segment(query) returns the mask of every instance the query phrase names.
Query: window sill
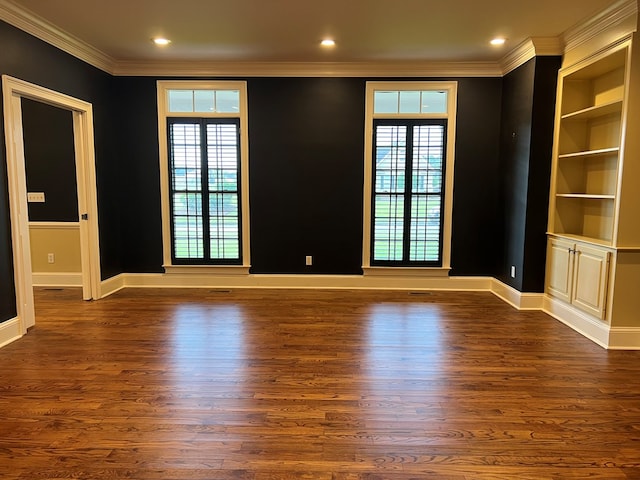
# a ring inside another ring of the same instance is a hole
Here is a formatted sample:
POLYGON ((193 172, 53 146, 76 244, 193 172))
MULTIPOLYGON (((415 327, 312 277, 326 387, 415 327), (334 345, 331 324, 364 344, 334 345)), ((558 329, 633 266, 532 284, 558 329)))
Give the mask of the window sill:
POLYGON ((250 265, 221 265, 217 266, 211 265, 164 265, 165 272, 168 274, 178 274, 203 275, 244 276, 249 274, 250 265))
POLYGON ((380 267, 362 266, 364 276, 383 276, 406 277, 448 277, 450 269, 450 267, 380 267))

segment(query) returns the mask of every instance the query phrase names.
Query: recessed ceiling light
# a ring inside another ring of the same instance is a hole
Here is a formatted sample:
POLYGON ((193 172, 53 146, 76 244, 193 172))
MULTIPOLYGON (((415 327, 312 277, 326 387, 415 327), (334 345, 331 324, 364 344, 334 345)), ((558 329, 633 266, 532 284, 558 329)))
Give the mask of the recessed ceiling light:
POLYGON ((153 38, 152 40, 156 45, 163 46, 169 45, 171 42, 171 40, 164 38, 159 38, 153 38))
POLYGON ((504 38, 499 37, 492 39, 490 42, 491 45, 498 46, 503 45, 506 41, 506 39, 504 38))
POLYGON ((335 41, 331 39, 325 39, 321 41, 321 45, 325 47, 331 47, 335 46, 335 41))

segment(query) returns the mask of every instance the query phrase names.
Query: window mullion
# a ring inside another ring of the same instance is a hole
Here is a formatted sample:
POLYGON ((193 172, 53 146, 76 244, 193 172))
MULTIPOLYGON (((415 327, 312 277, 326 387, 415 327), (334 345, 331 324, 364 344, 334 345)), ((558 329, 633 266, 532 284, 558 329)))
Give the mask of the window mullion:
POLYGON ((410 243, 412 196, 413 174, 413 126, 412 122, 408 122, 406 131, 405 174, 404 207, 403 246, 403 262, 408 262, 410 257, 410 243))
MULTIPOLYGON (((240 158, 241 132, 239 122, 236 126, 236 169, 237 173, 236 180, 236 188, 235 192, 237 196, 238 214, 238 240, 240 243, 243 235, 242 220, 244 214, 242 206, 241 196, 242 168, 240 158)), ((242 260, 242 248, 239 248, 240 255, 239 256, 240 260, 242 260)))
POLYGON ((200 134, 201 144, 200 148, 201 154, 201 187, 202 193, 201 197, 202 205, 202 217, 203 239, 203 258, 209 261, 211 257, 210 236, 209 187, 208 151, 208 134, 205 121, 201 119, 200 124, 201 136, 200 134))

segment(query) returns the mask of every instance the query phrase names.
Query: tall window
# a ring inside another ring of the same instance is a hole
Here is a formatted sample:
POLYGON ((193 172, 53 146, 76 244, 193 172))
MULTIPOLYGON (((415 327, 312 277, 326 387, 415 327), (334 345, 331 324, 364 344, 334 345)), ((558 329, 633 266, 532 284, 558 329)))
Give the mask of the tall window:
POLYGON ((388 83, 370 82, 367 86, 367 138, 365 168, 368 178, 365 188, 365 239, 363 264, 365 268, 386 267, 421 267, 444 271, 449 269, 452 177, 453 143, 451 132, 455 117, 455 83, 388 83))
POLYGON ((246 131, 246 85, 242 82, 179 82, 158 82, 158 98, 162 177, 164 256, 165 267, 196 266, 248 266, 248 207, 246 141, 242 134, 246 131))
POLYGON ((443 208, 443 179, 446 137, 446 122, 435 120, 374 120, 374 152, 375 157, 373 177, 372 265, 400 265, 411 264, 429 266, 441 266, 441 231, 443 208))
POLYGON ((174 264, 186 263, 242 264, 240 243, 241 235, 241 209, 239 201, 240 158, 239 153, 239 121, 235 119, 184 119, 170 118, 168 122, 170 162, 172 257, 174 264))

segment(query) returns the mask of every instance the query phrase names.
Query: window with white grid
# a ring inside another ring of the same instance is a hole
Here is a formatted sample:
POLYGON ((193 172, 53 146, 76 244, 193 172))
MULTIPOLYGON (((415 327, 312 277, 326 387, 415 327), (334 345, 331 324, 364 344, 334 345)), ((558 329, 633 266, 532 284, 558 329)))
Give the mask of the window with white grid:
POLYGON ((168 122, 170 162, 172 253, 174 263, 242 263, 240 246, 241 230, 239 195, 240 188, 239 181, 240 176, 238 120, 200 120, 171 118, 168 122))
POLYGON ((159 81, 158 88, 159 123, 161 153, 162 175, 164 258, 165 267, 198 266, 248 267, 248 207, 246 141, 241 134, 246 128, 246 86, 244 82, 235 82, 159 81))
POLYGON ((392 83, 369 82, 367 86, 367 138, 365 168, 368 177, 365 186, 364 267, 421 267, 448 270, 450 253, 451 193, 452 184, 453 140, 450 130, 454 123, 456 86, 454 82, 434 83, 429 82, 411 83, 396 82, 392 83))

